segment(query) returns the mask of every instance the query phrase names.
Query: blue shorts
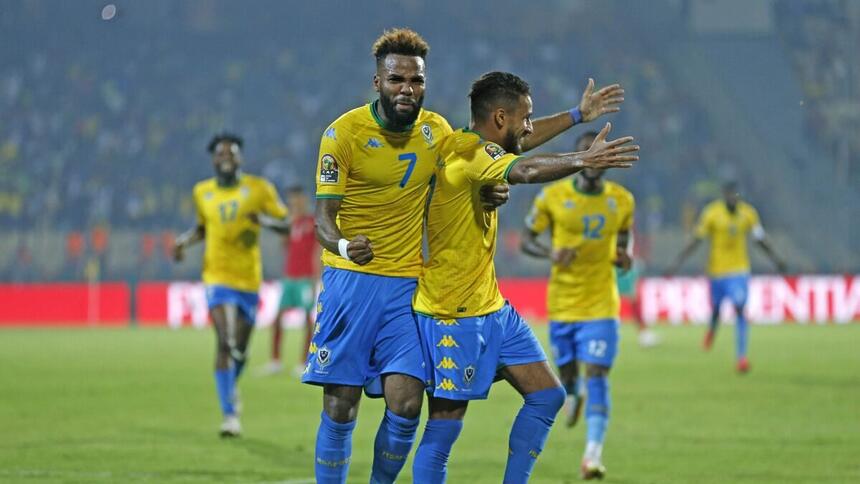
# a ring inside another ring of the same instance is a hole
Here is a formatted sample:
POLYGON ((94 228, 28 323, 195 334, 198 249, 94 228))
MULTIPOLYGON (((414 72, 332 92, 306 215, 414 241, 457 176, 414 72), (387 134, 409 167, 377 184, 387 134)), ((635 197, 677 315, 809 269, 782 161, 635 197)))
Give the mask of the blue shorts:
POLYGON ((748 290, 749 276, 745 274, 710 279, 710 286, 712 308, 718 308, 723 300, 728 298, 735 307, 741 307, 745 305, 747 300, 748 290))
POLYGON ((418 313, 417 317, 423 345, 428 356, 428 366, 432 362, 432 369, 428 368, 429 377, 428 392, 435 397, 456 400, 469 400, 486 399, 492 384, 496 379, 497 371, 504 367, 546 361, 546 356, 532 330, 510 304, 506 303, 502 309, 484 316, 454 319, 438 319, 418 313))
POLYGON ((619 338, 619 321, 615 319, 598 320, 575 322, 566 322, 550 321, 550 342, 553 350, 556 366, 562 366, 574 361, 578 361, 610 368, 617 354, 619 338))
POLYGON ((409 375, 424 382, 426 371, 416 325, 411 309, 412 297, 418 281, 414 278, 390 277, 325 267, 322 274, 322 291, 319 296, 317 321, 302 382, 319 385, 329 384, 359 386, 382 375, 393 373, 409 375))
POLYGON ((259 298, 258 293, 242 291, 219 285, 210 285, 206 287, 207 303, 210 310, 217 306, 228 304, 233 304, 237 306, 239 311, 249 323, 253 325, 255 321, 259 298))

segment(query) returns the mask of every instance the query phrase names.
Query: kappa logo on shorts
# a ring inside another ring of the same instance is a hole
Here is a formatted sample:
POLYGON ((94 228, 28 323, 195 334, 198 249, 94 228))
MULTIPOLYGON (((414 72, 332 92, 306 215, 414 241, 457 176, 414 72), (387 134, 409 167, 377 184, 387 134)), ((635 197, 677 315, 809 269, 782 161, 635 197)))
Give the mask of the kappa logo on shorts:
POLYGON ((459 347, 455 340, 454 340, 453 336, 449 335, 443 335, 439 342, 438 342, 436 346, 439 347, 451 348, 454 347, 459 347))
POLYGON ((443 319, 437 321, 436 325, 449 326, 459 326, 459 324, 456 319, 443 319))
POLYGON ((324 154, 320 161, 320 175, 319 182, 325 184, 337 184, 339 177, 339 171, 336 159, 331 154, 324 154))
POLYGON ((316 357, 318 365, 323 368, 327 366, 331 361, 332 352, 326 347, 324 346, 317 349, 316 353, 316 357))
POLYGON ((458 389, 451 379, 445 378, 436 386, 436 389, 439 389, 447 391, 458 391, 458 389))
POLYGON ((503 148, 497 144, 493 143, 487 143, 484 148, 485 152, 495 161, 505 155, 505 152, 503 148))
POLYGON ((445 369, 449 370, 453 369, 457 369, 459 368, 453 360, 452 358, 448 357, 443 357, 442 361, 435 367, 438 369, 445 369))
POLYGON ((466 384, 467 382, 467 384, 471 382, 475 375, 476 371, 475 367, 472 365, 470 365, 465 368, 464 369, 463 379, 466 384))
POLYGON ((308 354, 313 354, 317 352, 317 345, 313 342, 312 341, 308 349, 308 354))

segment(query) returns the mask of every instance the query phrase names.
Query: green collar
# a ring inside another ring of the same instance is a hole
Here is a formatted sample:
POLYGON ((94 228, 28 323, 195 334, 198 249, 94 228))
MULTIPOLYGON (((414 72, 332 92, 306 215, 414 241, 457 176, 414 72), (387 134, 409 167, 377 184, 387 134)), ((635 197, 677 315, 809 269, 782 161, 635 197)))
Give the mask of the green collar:
POLYGON ((399 130, 388 127, 384 122, 379 115, 377 110, 377 106, 378 100, 369 103, 370 111, 373 118, 380 127, 388 131, 397 133, 401 133, 409 131, 414 127, 414 123, 407 126, 399 130))

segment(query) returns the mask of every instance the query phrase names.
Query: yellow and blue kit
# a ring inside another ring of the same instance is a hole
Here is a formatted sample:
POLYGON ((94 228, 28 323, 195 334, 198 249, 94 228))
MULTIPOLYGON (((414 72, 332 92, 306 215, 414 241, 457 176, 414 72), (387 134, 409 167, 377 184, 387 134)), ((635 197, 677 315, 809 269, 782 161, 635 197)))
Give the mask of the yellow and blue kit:
POLYGON ((251 219, 252 215, 263 214, 276 218, 285 218, 288 212, 271 183, 257 176, 241 174, 236 184, 231 186, 219 186, 215 177, 197 183, 192 192, 197 215, 197 224, 205 227, 205 247, 202 277, 207 290, 209 308, 227 303, 237 304, 248 320, 253 324, 258 300, 257 294, 262 278, 262 268, 259 244, 260 225, 251 219))
POLYGON ((363 385, 366 380, 384 373, 401 373, 425 380, 424 363, 411 310, 411 301, 422 267, 422 234, 424 214, 431 181, 437 166, 436 143, 452 132, 443 116, 423 109, 413 125, 398 131, 387 128, 379 116, 375 102, 347 112, 325 129, 321 141, 316 175, 317 199, 341 199, 337 222, 344 237, 350 240, 359 234, 368 237, 373 247, 374 257, 368 264, 360 266, 328 251, 323 252, 322 290, 318 307, 318 329, 312 340, 312 346, 303 382, 317 384, 363 385))
POLYGON ((454 400, 486 399, 499 367, 545 361, 546 357, 537 340, 526 323, 504 299, 499 291, 493 261, 496 248, 498 217, 496 211, 487 211, 482 207, 479 190, 482 185, 506 182, 508 174, 518 160, 517 156, 507 153, 498 145, 481 139, 478 134, 468 130, 459 130, 441 143, 439 151, 443 164, 436 176, 435 186, 428 209, 427 222, 429 260, 420 279, 413 303, 418 319, 422 342, 433 366, 430 378, 434 396, 454 400))
POLYGON ((757 211, 748 203, 739 200, 734 211, 730 211, 723 200, 717 200, 710 203, 703 209, 695 229, 695 236, 700 239, 708 239, 710 244, 707 268, 707 273, 711 280, 711 293, 712 307, 718 307, 723 299, 729 298, 735 307, 742 307, 747 300, 750 265, 747 248, 747 237, 750 233, 756 238, 761 238, 764 234, 757 211))
POLYGON ((577 178, 573 177, 549 185, 537 196, 526 221, 527 227, 537 234, 551 228, 553 250, 574 249, 576 255, 568 267, 553 264, 548 287, 548 310, 550 321, 550 338, 556 363, 560 366, 575 360, 610 366, 617 352, 618 336, 618 320, 620 305, 614 262, 616 255, 617 233, 632 229, 635 202, 632 194, 620 185, 609 181, 604 181, 600 193, 584 193, 576 185, 577 178))

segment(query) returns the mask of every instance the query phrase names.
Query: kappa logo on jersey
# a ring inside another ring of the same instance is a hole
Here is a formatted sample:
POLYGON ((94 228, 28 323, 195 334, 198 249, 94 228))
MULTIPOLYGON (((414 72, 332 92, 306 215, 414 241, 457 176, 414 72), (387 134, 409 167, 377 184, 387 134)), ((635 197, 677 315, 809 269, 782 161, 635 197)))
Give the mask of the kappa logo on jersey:
POLYGON ((436 346, 439 347, 451 348, 454 347, 459 347, 455 340, 454 340, 453 336, 449 335, 443 335, 439 342, 438 342, 436 346))
POLYGON ((443 357, 442 361, 435 367, 438 369, 444 369, 448 370, 455 369, 460 369, 453 360, 452 358, 448 357, 443 357))
POLYGON ((494 143, 487 143, 484 148, 485 152, 495 161, 504 156, 505 152, 500 146, 494 143))
POLYGON ((447 391, 457 391, 458 389, 451 379, 445 378, 436 386, 436 389, 439 389, 447 391))
POLYGON ((565 200, 564 204, 563 204, 566 209, 571 209, 575 208, 575 203, 571 200, 567 199, 569 200, 565 200))
POLYGON ((607 207, 609 211, 613 212, 617 211, 617 202, 615 198, 613 197, 607 197, 606 201, 607 207))
POLYGON ((333 156, 329 154, 324 154, 321 159, 320 168, 320 183, 329 184, 334 184, 338 183, 339 173, 337 162, 333 156))
POLYGON ((319 366, 324 368, 326 366, 331 362, 331 358, 332 354, 328 348, 324 346, 325 347, 318 348, 316 352, 316 358, 319 366))
POLYGON ((449 326, 459 326, 459 324, 456 319, 442 319, 437 321, 436 325, 449 326))
POLYGON ((474 377, 476 372, 475 366, 471 365, 470 365, 465 368, 464 369, 464 374, 463 378, 465 383, 470 383, 474 377))
POLYGON ((428 145, 432 145, 433 141, 433 134, 431 128, 428 124, 423 124, 421 127, 421 132, 425 140, 428 144, 428 145))
POLYGON ((324 137, 331 138, 329 139, 337 140, 336 133, 336 131, 334 127, 329 127, 324 133, 324 137))
POLYGON ((377 139, 373 137, 369 138, 369 139, 365 145, 365 148, 380 148, 385 147, 383 143, 377 139))

